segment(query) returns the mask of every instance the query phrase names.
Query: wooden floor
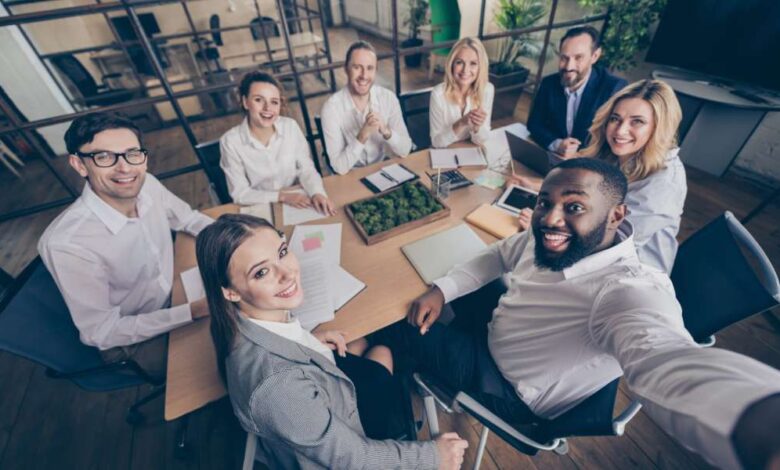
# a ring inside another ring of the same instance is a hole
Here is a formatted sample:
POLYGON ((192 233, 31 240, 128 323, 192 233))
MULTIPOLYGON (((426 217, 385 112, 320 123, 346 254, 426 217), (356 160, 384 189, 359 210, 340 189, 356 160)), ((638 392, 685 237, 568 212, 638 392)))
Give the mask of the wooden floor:
MULTIPOLYGON (((84 392, 68 382, 46 378, 44 368, 6 353, 0 353, 0 469, 109 469, 218 468, 233 469, 240 468, 244 437, 225 399, 191 414, 188 438, 193 450, 187 460, 176 459, 173 451, 179 423, 165 423, 162 418, 162 400, 156 400, 145 408, 149 421, 133 428, 123 421, 126 408, 148 389, 143 387, 104 394, 84 392)), ((677 445, 641 412, 630 424, 623 438, 580 438, 571 441, 569 455, 545 453, 533 457, 523 456, 492 435, 483 464, 483 469, 552 468, 708 468, 700 458, 677 445)), ((681 241, 726 209, 743 218, 770 191, 734 174, 718 179, 688 168, 689 191, 680 236, 681 241)), ((735 350, 780 369, 780 338, 774 317, 757 316, 733 326, 718 334, 718 347, 735 350)), ((34 257, 38 236, 59 210, 54 210, 0 224, 0 266, 15 275, 34 257)), ((31 162, 25 169, 23 184, 5 179, 7 175, 0 175, 1 204, 18 205, 32 200, 43 201, 62 196, 61 189, 45 177, 46 169, 31 162)), ((196 159, 180 128, 175 127, 147 134, 147 145, 155 156, 151 171, 160 172, 194 163, 196 159)), ((776 267, 780 267, 780 206, 775 202, 747 226, 767 252, 776 267)), ((199 172, 165 180, 165 185, 196 208, 210 206, 205 176, 199 172)), ((471 442, 464 468, 471 467, 481 426, 471 419, 443 416, 442 430, 455 430, 471 442)), ((242 118, 236 115, 193 123, 199 141, 214 139, 242 118)), ((516 107, 510 99, 495 100, 503 106, 494 115, 496 126, 513 121, 511 115, 525 123, 530 99, 524 95, 516 107)), ((330 39, 337 58, 356 35, 350 30, 336 30, 330 39)), ((404 72, 404 89, 426 85, 424 69, 404 72)), ((392 88, 391 66, 382 65, 380 82, 392 88)), ((65 170, 63 158, 55 162, 76 188, 81 182, 65 170)), ((625 406, 630 399, 622 386, 617 406, 625 406)), ((309 109, 318 110, 320 105, 312 99, 309 109)), ((417 413, 420 417, 419 399, 415 398, 417 413)), ((419 438, 425 438, 427 430, 423 429, 419 438)))

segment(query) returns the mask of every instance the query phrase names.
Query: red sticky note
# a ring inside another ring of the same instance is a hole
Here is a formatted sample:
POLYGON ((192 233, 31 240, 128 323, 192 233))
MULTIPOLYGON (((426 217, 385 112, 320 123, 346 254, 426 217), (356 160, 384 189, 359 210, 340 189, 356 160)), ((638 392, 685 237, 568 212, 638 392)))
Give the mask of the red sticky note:
POLYGON ((310 238, 305 238, 302 242, 304 252, 306 252, 317 249, 321 248, 322 244, 320 238, 314 237, 310 238))

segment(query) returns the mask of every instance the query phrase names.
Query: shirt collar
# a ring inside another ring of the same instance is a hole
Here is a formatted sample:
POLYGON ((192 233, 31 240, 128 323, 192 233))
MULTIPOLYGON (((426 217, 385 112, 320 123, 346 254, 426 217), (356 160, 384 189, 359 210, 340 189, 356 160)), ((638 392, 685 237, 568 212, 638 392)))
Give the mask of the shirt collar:
POLYGON ((616 263, 621 260, 627 260, 634 259, 638 263, 638 258, 635 245, 633 239, 634 230, 631 224, 627 219, 617 229, 616 236, 619 242, 611 247, 588 256, 579 261, 573 265, 563 270, 564 278, 570 279, 596 272, 616 263))
POLYGON ((363 112, 359 111, 352 96, 348 85, 344 87, 344 92, 346 97, 347 103, 347 108, 352 111, 359 115, 367 115, 369 109, 378 109, 379 104, 376 89, 376 84, 373 84, 369 92, 369 105, 363 112))
MULTIPOLYGON (((127 224, 130 219, 112 207, 98 196, 92 189, 87 180, 82 193, 82 197, 86 205, 95 215, 109 230, 112 234, 116 234, 127 224)), ((151 201, 143 188, 147 185, 145 180, 144 184, 136 199, 136 206, 139 219, 148 211, 151 201)))
POLYGON ((283 134, 282 127, 280 124, 280 120, 282 116, 279 116, 274 124, 275 133, 269 142, 268 146, 263 145, 258 139, 253 136, 249 127, 248 117, 245 117, 240 126, 240 134, 243 144, 262 149, 267 149, 275 139, 281 137, 283 134))

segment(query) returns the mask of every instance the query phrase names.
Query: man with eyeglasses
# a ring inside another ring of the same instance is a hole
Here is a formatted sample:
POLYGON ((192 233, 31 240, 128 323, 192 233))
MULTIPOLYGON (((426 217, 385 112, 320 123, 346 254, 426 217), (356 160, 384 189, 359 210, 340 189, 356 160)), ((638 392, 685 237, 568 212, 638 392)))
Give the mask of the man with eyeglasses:
POLYGON ((105 113, 93 113, 74 120, 65 135, 69 165, 87 180, 81 196, 49 225, 39 241, 38 250, 64 298, 83 343, 97 347, 107 362, 133 358, 150 373, 161 374, 165 368, 165 333, 209 314, 205 299, 174 307, 169 306, 173 277, 173 247, 171 231, 182 231, 195 235, 214 220, 196 211, 168 190, 153 176, 147 173, 148 151, 142 147, 140 129, 129 120, 105 113))

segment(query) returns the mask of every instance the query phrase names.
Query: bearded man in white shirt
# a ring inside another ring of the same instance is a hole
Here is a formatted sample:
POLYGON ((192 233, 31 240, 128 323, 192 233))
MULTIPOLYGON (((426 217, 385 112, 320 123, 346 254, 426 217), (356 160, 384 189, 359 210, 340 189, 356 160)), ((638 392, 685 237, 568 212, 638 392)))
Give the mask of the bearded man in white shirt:
POLYGON ((170 308, 170 298, 173 281, 173 247, 171 231, 184 231, 194 236, 214 220, 196 211, 168 190, 153 176, 147 173, 148 151, 142 147, 140 130, 132 122, 118 116, 102 113, 93 113, 74 120, 65 135, 69 165, 87 180, 81 196, 51 223, 39 240, 38 251, 61 292, 84 344, 96 347, 107 361, 133 359, 151 374, 161 374, 165 368, 165 332, 209 315, 205 299, 170 308))
POLYGON ((411 150, 412 142, 404 122, 399 101, 393 92, 374 84, 376 75, 377 59, 376 53, 372 45, 364 41, 357 41, 348 47, 345 63, 345 70, 347 77, 347 86, 331 96, 324 104, 321 113, 324 139, 331 166, 335 172, 343 175, 356 166, 366 166, 390 156, 407 156, 411 150))
POLYGON ((769 455, 780 453, 780 441, 761 419, 762 412, 780 419, 780 372, 766 365, 726 350, 698 347, 684 327, 680 307, 668 276, 639 263, 632 237, 632 228, 625 218, 626 179, 616 167, 595 159, 572 159, 557 165, 543 181, 532 219, 532 229, 493 244, 470 261, 456 267, 412 303, 406 323, 378 335, 378 340, 392 346, 394 353, 411 354, 420 366, 458 390, 466 391, 507 421, 517 424, 561 415, 621 375, 653 419, 685 446, 699 452, 718 466, 753 465, 744 455, 769 455), (473 293, 466 310, 453 303, 459 323, 464 316, 483 318, 466 328, 434 324, 444 304, 473 293), (489 295, 483 288, 508 272, 507 293, 489 295))

